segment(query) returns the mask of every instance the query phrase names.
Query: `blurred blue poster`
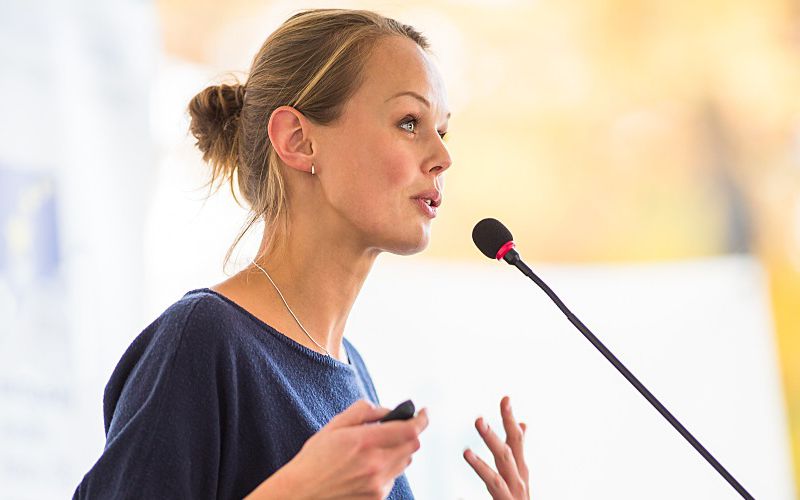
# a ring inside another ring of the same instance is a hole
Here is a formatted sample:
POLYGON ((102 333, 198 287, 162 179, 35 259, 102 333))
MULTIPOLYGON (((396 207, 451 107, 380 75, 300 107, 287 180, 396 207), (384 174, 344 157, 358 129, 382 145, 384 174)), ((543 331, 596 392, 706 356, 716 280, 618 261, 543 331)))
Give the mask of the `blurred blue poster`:
POLYGON ((39 281, 51 280, 56 277, 59 260, 58 229, 57 225, 55 193, 52 176, 44 172, 16 170, 0 164, 0 231, 3 243, 0 247, 0 279, 11 294, 19 298, 39 281))
POLYGON ((61 276, 57 193, 52 173, 45 170, 14 168, 0 162, 0 441, 4 450, 0 457, 0 483, 4 493, 16 498, 18 493, 48 496, 62 490, 71 477, 67 472, 70 411, 70 376, 68 350, 70 337, 66 334, 68 319, 60 299, 64 294, 64 281, 61 276))
POLYGON ((103 387, 124 348, 141 328, 142 234, 153 164, 148 105, 159 40, 153 1, 91 1, 76 3, 35 0, 30 2, 7 2, 0 17, 0 65, 9 76, 0 80, 0 94, 7 96, 0 119, 0 257, 0 499, 70 498, 83 475, 102 452, 104 441, 102 414, 103 387))
POLYGON ((68 498, 103 449, 102 390, 122 350, 139 330, 142 269, 141 237, 152 167, 148 104, 158 40, 153 2, 92 0, 78 4, 48 1, 7 2, 0 17, 0 65, 9 76, 0 80, 0 94, 7 96, 0 121, 0 259, 0 499, 68 498))

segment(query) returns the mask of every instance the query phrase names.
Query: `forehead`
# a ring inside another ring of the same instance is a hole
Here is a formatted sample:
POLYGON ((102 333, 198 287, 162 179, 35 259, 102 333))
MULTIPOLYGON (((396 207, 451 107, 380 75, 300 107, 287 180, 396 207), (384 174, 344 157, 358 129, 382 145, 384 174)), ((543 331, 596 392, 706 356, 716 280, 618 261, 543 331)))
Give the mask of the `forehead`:
POLYGON ((446 119, 449 112, 445 87, 438 70, 421 47, 411 40, 400 36, 389 36, 378 41, 365 64, 363 84, 353 97, 353 101, 372 106, 378 106, 382 109, 400 102, 407 101, 421 102, 409 96, 391 98, 399 93, 411 91, 421 95, 431 104, 431 109, 439 119, 446 119))

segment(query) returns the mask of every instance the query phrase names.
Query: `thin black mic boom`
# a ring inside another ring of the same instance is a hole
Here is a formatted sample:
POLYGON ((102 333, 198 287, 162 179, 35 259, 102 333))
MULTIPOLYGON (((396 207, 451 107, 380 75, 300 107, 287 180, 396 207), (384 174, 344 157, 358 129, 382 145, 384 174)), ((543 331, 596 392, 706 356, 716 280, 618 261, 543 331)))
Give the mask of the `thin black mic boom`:
POLYGON ((473 240, 483 254, 490 258, 503 259, 509 264, 516 267, 538 285, 550 298, 572 323, 601 353, 610 362, 703 457, 743 498, 750 500, 755 499, 666 408, 565 305, 560 299, 522 260, 519 254, 514 248, 513 239, 509 230, 501 223, 495 219, 482 219, 473 229, 473 240))

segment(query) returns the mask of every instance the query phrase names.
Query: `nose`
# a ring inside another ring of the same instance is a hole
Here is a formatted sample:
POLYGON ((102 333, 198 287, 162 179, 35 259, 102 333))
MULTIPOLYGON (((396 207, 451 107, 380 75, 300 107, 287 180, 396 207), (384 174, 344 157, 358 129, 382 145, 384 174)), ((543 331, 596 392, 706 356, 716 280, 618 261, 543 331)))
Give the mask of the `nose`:
POLYGON ((444 141, 437 136, 438 140, 434 141, 434 151, 431 158, 431 162, 429 164, 428 172, 432 173, 438 176, 450 167, 452 163, 452 159, 444 141))

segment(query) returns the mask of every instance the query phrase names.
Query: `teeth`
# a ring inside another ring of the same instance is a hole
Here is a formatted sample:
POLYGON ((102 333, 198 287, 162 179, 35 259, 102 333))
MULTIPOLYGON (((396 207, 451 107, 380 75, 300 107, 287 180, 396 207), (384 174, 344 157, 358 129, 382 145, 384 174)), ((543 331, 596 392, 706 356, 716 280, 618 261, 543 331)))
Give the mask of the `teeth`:
POLYGON ((429 207, 430 206, 432 205, 432 200, 428 199, 425 200, 429 207))

